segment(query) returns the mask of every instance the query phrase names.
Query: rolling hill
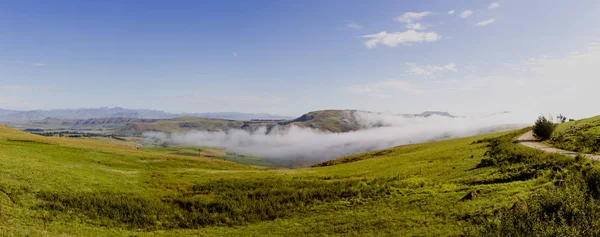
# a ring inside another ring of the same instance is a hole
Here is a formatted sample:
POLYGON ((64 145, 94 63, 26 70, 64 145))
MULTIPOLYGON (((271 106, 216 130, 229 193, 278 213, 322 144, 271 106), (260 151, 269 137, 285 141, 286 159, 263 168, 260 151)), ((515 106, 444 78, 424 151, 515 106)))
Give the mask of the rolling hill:
MULTIPOLYGON (((278 126, 284 129, 293 125, 300 127, 310 128, 328 132, 339 133, 355 131, 369 127, 376 126, 386 126, 383 124, 366 124, 362 122, 359 113, 378 114, 373 112, 352 110, 321 110, 307 113, 295 119, 286 121, 262 120, 238 121, 192 117, 187 117, 165 120, 143 121, 133 122, 120 129, 119 134, 139 134, 150 131, 165 132, 182 132, 194 130, 214 131, 223 130, 236 129, 255 130, 260 127, 266 127, 269 132, 273 127, 278 126)), ((425 112, 421 114, 403 115, 394 115, 404 117, 428 117, 433 115, 455 117, 446 112, 425 112)))
POLYGON ((315 111, 307 113, 293 120, 285 122, 279 124, 283 126, 288 126, 293 125, 301 127, 305 127, 331 132, 346 132, 358 130, 364 127, 357 121, 354 113, 357 112, 354 110, 323 110, 319 111, 315 111))
MULTIPOLYGON (((125 146, 64 138, 42 137, 0 126, 0 233, 13 235, 80 236, 228 236, 236 235, 251 236, 329 235, 342 236, 455 236, 474 231, 479 224, 473 225, 475 218, 488 217, 513 205, 516 200, 528 198, 530 192, 552 183, 553 167, 543 168, 544 174, 521 176, 519 167, 527 168, 526 164, 512 163, 514 170, 492 165, 484 155, 489 148, 486 144, 502 137, 511 138, 521 133, 501 133, 436 142, 409 145, 341 158, 320 167, 297 169, 262 169, 214 159, 141 151, 125 146), (466 193, 472 196, 465 200, 466 193)), ((518 146, 509 142, 507 146, 518 146)), ((536 158, 537 162, 547 158, 536 158)))
MULTIPOLYGON (((277 125, 283 129, 292 125, 311 128, 323 131, 337 133, 355 131, 371 126, 385 126, 381 124, 372 124, 366 125, 362 123, 357 113, 378 114, 373 112, 352 110, 322 110, 307 113, 295 119, 287 120, 281 120, 281 116, 270 116, 266 114, 256 114, 257 117, 272 118, 275 119, 252 119, 242 120, 217 118, 221 114, 215 113, 205 114, 209 117, 188 116, 164 119, 148 119, 132 117, 113 117, 78 119, 47 117, 43 119, 31 121, 18 121, 4 122, 7 126, 20 129, 76 130, 102 130, 111 133, 128 136, 138 136, 146 132, 163 132, 167 133, 193 131, 191 130, 210 131, 227 130, 234 129, 255 130, 260 127, 266 127, 268 132, 277 125)), ((446 112, 433 112, 429 111, 419 114, 404 114, 395 116, 412 117, 427 117, 433 115, 455 117, 446 112)), ((225 117, 245 118, 253 114, 229 113, 224 113, 225 117)), ((121 111, 120 107, 108 110, 121 111)), ((27 116, 19 114, 29 118, 38 116, 27 116)), ((111 114, 116 116, 121 114, 111 114)))
POLYGON ((131 135, 140 135, 145 132, 167 132, 165 133, 182 132, 195 130, 214 131, 234 129, 239 129, 244 125, 244 121, 229 120, 195 117, 181 117, 181 118, 134 122, 126 124, 117 131, 118 134, 131 135))
POLYGON ((600 116, 574 121, 570 121, 565 123, 559 124, 553 133, 550 143, 558 148, 576 152, 600 154, 600 116))
POLYGON ((41 120, 22 122, 4 122, 5 125, 15 128, 22 129, 67 130, 117 130, 128 124, 140 122, 143 123, 149 123, 157 120, 155 119, 141 119, 135 118, 113 117, 111 118, 101 118, 79 119, 64 119, 48 118, 41 120))

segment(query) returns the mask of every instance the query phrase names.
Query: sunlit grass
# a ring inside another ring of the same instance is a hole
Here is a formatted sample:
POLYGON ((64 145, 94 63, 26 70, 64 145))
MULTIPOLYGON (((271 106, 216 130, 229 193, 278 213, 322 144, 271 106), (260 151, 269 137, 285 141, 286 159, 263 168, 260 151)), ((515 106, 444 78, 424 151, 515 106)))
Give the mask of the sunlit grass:
MULTIPOLYGON (((72 139, 42 137, 0 127, 0 213, 0 232, 18 235, 82 235, 105 236, 154 235, 174 236, 193 235, 228 236, 353 235, 361 236, 456 235, 463 233, 470 217, 487 214, 509 205, 543 183, 535 180, 483 184, 485 180, 503 175, 497 167, 476 168, 484 156, 486 145, 473 143, 483 138, 500 136, 497 134, 404 146, 357 156, 362 159, 341 159, 331 166, 299 169, 259 169, 217 159, 168 154, 169 148, 156 148, 153 152, 139 151, 130 147, 72 139), (472 201, 464 202, 458 201, 470 191, 479 191, 480 195, 472 201)), ((190 153, 198 148, 181 148, 190 153)))

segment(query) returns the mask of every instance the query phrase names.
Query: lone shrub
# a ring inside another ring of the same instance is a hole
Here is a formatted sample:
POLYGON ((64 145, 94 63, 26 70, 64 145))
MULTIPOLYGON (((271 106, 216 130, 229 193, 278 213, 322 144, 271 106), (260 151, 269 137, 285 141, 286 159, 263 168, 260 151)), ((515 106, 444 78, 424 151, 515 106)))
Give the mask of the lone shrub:
POLYGON ((543 116, 540 116, 535 123, 533 130, 533 133, 535 137, 541 140, 546 140, 550 139, 554 130, 556 126, 554 122, 547 118, 543 116))

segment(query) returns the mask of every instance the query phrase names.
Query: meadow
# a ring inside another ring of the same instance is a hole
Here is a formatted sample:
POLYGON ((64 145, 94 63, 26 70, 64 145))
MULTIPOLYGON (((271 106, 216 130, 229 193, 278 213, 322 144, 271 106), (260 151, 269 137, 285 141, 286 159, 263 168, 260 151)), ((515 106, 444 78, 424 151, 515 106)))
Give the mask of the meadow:
POLYGON ((531 199, 531 194, 547 187, 554 187, 554 183, 567 177, 572 167, 593 166, 589 162, 563 157, 548 157, 524 147, 517 148, 524 153, 510 153, 519 145, 509 142, 523 131, 500 133, 428 143, 409 145, 342 158, 310 168, 292 169, 273 169, 244 165, 220 159, 187 155, 168 150, 143 151, 124 145, 100 143, 94 141, 38 136, 0 126, 0 235, 7 236, 215 236, 324 236, 333 235, 356 236, 452 236, 481 233, 494 223, 505 223, 509 219, 494 219, 497 213, 503 213, 518 202, 531 199), (476 193, 472 200, 463 199, 466 194, 476 193))
POLYGON ((224 151, 219 149, 213 148, 202 147, 184 146, 148 146, 146 147, 141 147, 140 150, 152 152, 156 152, 163 153, 186 156, 192 157, 209 158, 225 160, 247 165, 254 166, 271 167, 275 167, 278 165, 263 159, 259 157, 249 155, 239 154, 224 151))
POLYGON ((555 147, 576 152, 600 154, 600 116, 563 123, 558 125, 554 131, 550 140, 549 143, 555 147))

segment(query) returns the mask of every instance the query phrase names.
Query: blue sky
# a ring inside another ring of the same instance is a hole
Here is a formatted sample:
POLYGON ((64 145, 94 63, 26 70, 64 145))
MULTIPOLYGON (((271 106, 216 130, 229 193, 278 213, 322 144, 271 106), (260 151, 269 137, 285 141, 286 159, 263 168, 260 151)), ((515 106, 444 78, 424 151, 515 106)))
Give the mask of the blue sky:
POLYGON ((527 114, 564 113, 568 116, 581 117, 599 114, 600 109, 593 108, 597 100, 594 88, 600 88, 600 37, 600 1, 569 1, 516 0, 494 1, 250 1, 246 2, 226 1, 23 1, 6 1, 0 5, 0 109, 41 109, 113 106, 156 109, 172 112, 216 112, 220 111, 263 112, 295 116, 311 110, 328 109, 355 109, 399 113, 416 113, 428 110, 441 110, 463 115, 479 115, 508 110, 527 114))

